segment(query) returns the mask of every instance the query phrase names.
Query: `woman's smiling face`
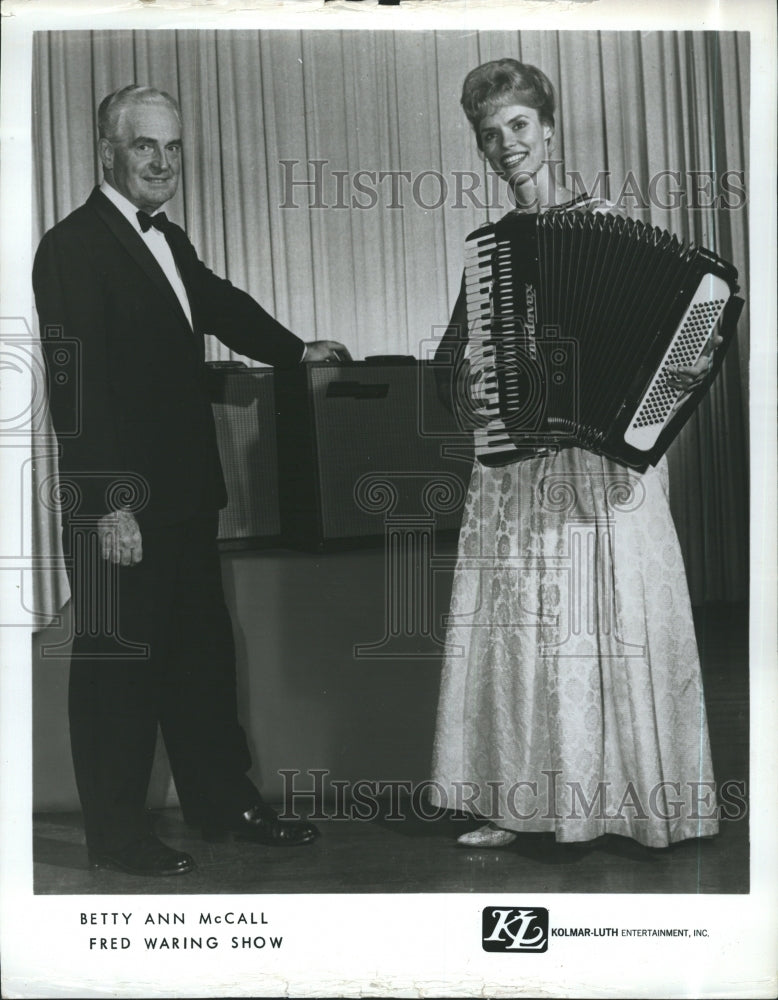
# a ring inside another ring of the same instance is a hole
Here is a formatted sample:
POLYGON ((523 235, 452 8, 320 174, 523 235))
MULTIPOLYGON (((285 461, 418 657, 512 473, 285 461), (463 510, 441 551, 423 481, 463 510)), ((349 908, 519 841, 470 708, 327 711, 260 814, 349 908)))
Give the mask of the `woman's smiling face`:
POLYGON ((490 164, 497 174, 513 186, 535 177, 546 158, 548 141, 554 132, 552 126, 542 123, 535 108, 512 104, 507 104, 499 107, 481 120, 478 131, 481 147, 490 164))

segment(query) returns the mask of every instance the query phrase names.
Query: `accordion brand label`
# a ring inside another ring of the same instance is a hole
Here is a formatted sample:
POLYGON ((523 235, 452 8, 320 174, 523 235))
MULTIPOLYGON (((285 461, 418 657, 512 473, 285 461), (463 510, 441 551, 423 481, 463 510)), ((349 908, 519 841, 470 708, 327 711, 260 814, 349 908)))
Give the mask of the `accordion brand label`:
POLYGON ((537 353, 536 346, 536 294, 534 286, 526 282, 525 287, 526 315, 525 334, 527 338, 527 343, 530 356, 534 359, 537 353))

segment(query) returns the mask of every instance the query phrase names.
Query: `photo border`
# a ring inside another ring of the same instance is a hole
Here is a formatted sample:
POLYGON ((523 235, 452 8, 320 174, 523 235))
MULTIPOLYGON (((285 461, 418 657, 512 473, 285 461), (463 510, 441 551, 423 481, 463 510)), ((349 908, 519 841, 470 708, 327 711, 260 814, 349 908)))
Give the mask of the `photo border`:
MULTIPOLYGON (((5 627, 0 638, 3 666, 0 681, 2 780, 0 787, 0 876, 3 888, 0 917, 4 993, 8 996, 249 996, 253 995, 386 996, 530 996, 546 991, 563 996, 717 996, 767 997, 775 995, 778 880, 774 836, 778 815, 774 778, 777 759, 776 611, 775 260, 776 98, 775 11, 763 2, 621 3, 611 0, 588 4, 481 3, 403 3, 400 8, 300 0, 249 12, 237 4, 201 7, 172 3, 161 9, 122 10, 122 3, 104 5, 7 3, 3 37, 0 201, 3 254, 0 293, 4 315, 32 322, 33 308, 29 276, 32 264, 30 95, 32 31, 57 29, 222 27, 229 11, 229 28, 283 28, 410 30, 449 27, 454 30, 523 29, 749 30, 751 34, 750 191, 759 193, 765 210, 751 213, 751 604, 750 608, 752 892, 741 897, 560 894, 497 898, 493 894, 345 895, 326 894, 263 896, 256 909, 267 913, 286 938, 288 950, 258 962, 250 953, 234 953, 228 966, 207 954, 185 953, 164 963, 119 953, 73 961, 85 954, 80 912, 180 910, 197 914, 207 905, 200 897, 61 897, 32 895, 30 626, 5 627), (628 922, 643 928, 681 921, 710 928, 710 936, 682 945, 672 940, 597 942, 564 939, 539 958, 484 954, 479 937, 484 906, 539 905, 569 926, 628 922)), ((13 569, 8 553, 30 552, 30 538, 19 538, 21 491, 4 488, 0 546, 3 569, 13 569)), ((16 482, 28 455, 23 446, 0 448, 2 482, 16 482)), ((0 606, 5 612, 16 603, 14 572, 0 573, 0 606)), ((224 911, 248 910, 245 897, 220 895, 217 906, 224 911)))

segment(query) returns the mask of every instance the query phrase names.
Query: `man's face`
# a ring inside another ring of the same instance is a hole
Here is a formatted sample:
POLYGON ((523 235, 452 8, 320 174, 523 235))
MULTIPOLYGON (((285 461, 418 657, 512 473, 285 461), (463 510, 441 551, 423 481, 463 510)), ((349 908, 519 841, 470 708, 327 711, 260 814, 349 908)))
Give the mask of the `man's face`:
POLYGON ((107 180, 136 207, 151 214, 176 194, 181 168, 181 126, 173 109, 168 104, 154 104, 137 104, 126 109, 120 119, 119 133, 116 140, 101 139, 99 149, 107 180))

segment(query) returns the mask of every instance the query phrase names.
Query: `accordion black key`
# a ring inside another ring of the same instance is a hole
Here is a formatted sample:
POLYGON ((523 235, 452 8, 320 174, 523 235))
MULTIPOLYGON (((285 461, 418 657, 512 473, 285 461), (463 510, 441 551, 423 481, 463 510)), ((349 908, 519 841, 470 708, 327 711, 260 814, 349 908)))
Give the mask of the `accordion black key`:
POLYGON ((687 245, 665 231, 617 215, 569 211, 554 211, 535 216, 512 215, 478 230, 467 238, 465 276, 468 322, 468 345, 455 375, 454 404, 460 423, 474 431, 476 457, 485 465, 506 464, 527 456, 575 444, 640 470, 658 462, 711 383, 685 394, 668 386, 668 368, 695 365, 719 323, 724 342, 715 352, 712 376, 717 372, 744 302, 737 297, 737 270, 704 248, 687 245))

